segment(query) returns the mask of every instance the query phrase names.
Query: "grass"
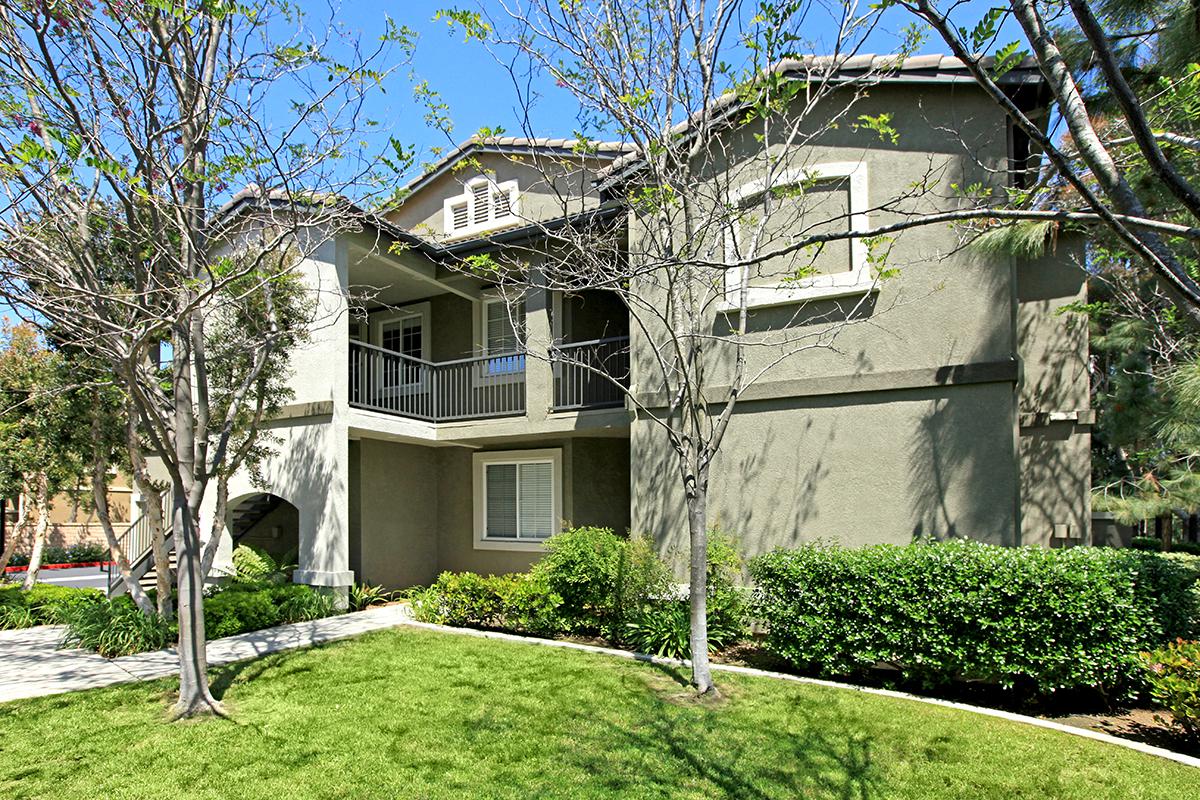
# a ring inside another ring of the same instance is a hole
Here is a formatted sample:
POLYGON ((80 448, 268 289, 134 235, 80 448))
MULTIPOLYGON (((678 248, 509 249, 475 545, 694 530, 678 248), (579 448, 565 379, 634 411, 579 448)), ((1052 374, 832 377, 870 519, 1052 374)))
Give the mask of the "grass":
POLYGON ((393 630, 309 651, 274 656, 213 671, 215 689, 233 713, 233 720, 210 719, 172 724, 164 722, 169 680, 0 704, 0 798, 410 798, 534 797, 739 798, 1182 798, 1196 791, 1196 770, 1131 751, 1058 733, 914 702, 742 676, 719 675, 724 697, 716 702, 696 701, 675 670, 577 652, 412 630, 393 630))

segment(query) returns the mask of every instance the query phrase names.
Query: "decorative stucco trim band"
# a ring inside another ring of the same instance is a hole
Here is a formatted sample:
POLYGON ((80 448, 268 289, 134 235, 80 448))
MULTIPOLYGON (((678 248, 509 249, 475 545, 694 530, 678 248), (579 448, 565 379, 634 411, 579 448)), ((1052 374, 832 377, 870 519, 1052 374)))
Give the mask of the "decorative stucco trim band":
MULTIPOLYGON (((947 365, 940 367, 810 378, 758 382, 742 393, 741 400, 746 401, 878 392, 946 386, 1002 382, 1015 383, 1018 378, 1018 361, 1011 359, 995 361, 947 365)), ((647 393, 637 399, 648 408, 660 408, 666 405, 665 397, 660 393, 647 393)), ((714 397, 727 394, 729 386, 721 385, 712 388, 709 393, 714 397)))

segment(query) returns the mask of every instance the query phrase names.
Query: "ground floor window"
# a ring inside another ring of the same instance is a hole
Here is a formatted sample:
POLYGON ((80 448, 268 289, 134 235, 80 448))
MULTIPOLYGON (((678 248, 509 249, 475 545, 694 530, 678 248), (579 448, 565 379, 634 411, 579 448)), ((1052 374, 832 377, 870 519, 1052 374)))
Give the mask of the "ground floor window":
POLYGON ((532 549, 561 529, 561 450, 555 449, 479 453, 474 455, 474 484, 475 522, 477 546, 487 549, 532 549))

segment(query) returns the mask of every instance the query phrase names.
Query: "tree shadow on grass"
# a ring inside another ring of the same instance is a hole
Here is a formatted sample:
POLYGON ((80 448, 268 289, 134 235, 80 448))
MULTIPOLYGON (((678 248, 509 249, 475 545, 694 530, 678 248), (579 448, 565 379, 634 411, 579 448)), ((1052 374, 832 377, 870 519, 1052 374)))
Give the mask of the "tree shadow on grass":
MULTIPOLYGON (((880 779, 873 759, 873 740, 835 707, 818 701, 792 697, 781 703, 768 715, 739 721, 737 716, 720 712, 722 707, 739 703, 743 694, 737 685, 726 682, 721 699, 690 698, 664 690, 664 685, 652 676, 644 689, 658 696, 645 718, 610 724, 599 740, 613 743, 611 748, 576 748, 571 755, 609 792, 636 790, 646 796, 673 795, 686 786, 694 790, 699 783, 709 795, 754 800, 812 797, 866 800, 874 796, 880 779), (638 753, 641 764, 631 769, 614 763, 612 754, 622 751, 638 753)), ((657 664, 658 671, 678 685, 689 685, 682 670, 657 664)))

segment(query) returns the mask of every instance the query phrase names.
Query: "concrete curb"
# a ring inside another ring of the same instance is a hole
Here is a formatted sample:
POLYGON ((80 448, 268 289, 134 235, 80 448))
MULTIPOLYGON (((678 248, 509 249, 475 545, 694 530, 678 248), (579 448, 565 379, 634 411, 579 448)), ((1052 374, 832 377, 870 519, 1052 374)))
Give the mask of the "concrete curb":
MULTIPOLYGON (((798 676, 746 667, 713 663, 711 668, 715 671, 772 679, 906 700, 963 711, 1056 731, 1121 747, 1168 760, 1187 766, 1200 768, 1200 758, 1182 754, 1159 747, 1083 728, 1071 726, 1045 719, 1010 712, 951 701, 919 696, 903 692, 798 676)), ((489 631, 438 625, 409 619, 401 623, 407 626, 446 633, 517 642, 586 652, 663 665, 687 667, 691 662, 617 649, 489 631)))

